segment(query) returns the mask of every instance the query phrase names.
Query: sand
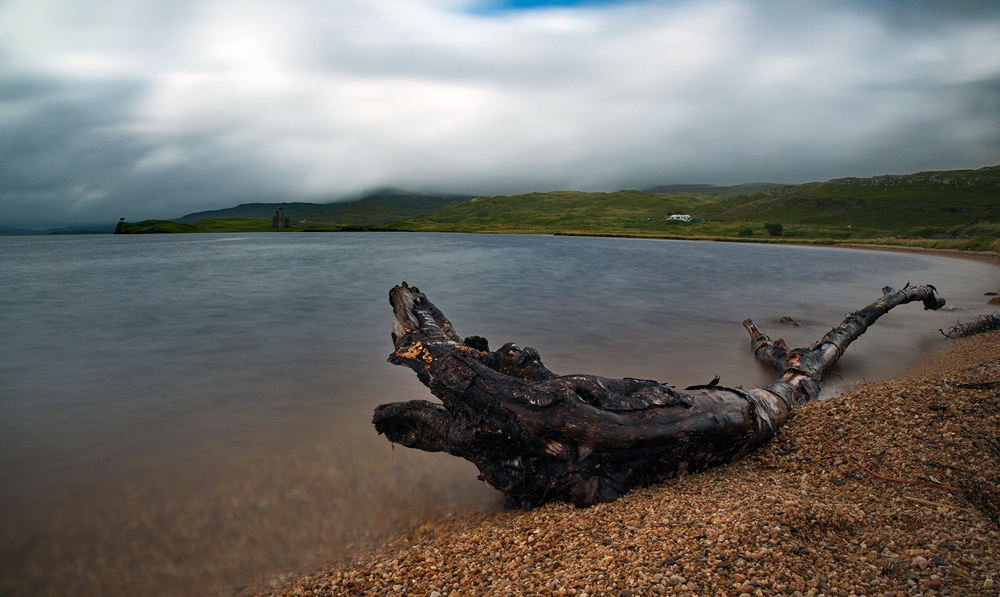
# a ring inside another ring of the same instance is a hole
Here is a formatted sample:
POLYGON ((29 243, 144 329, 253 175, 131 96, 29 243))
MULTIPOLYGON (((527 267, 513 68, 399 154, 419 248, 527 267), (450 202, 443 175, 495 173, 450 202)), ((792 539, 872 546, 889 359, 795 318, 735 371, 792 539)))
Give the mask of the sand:
POLYGON ((424 526, 352 561, 310 574, 276 580, 258 595, 379 595, 433 597, 456 595, 559 595, 631 597, 640 595, 731 596, 799 595, 962 596, 998 595, 1000 580, 1000 331, 954 341, 949 350, 928 360, 917 373, 902 379, 859 385, 843 395, 802 407, 771 444, 736 463, 634 491, 615 502, 581 510, 560 502, 529 511, 468 514, 424 526), (999 382, 972 387, 963 384, 999 382))
POLYGON ((1000 266, 1000 253, 989 251, 964 251, 956 249, 942 249, 889 245, 844 243, 836 245, 830 245, 830 248, 850 248, 894 252, 905 252, 921 254, 936 254, 949 257, 972 260, 989 263, 1000 266))

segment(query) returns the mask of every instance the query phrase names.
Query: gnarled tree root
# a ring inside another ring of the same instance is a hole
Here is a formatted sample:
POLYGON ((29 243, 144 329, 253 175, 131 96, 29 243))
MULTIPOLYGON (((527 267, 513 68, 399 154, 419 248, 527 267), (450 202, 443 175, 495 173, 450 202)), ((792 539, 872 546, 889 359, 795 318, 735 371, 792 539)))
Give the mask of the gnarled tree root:
POLYGON ((717 381, 681 390, 652 380, 606 378, 589 375, 559 376, 545 368, 536 350, 508 343, 493 352, 483 337, 460 337, 442 313, 419 290, 404 283, 391 289, 390 301, 395 313, 392 336, 395 348, 388 361, 411 368, 442 404, 420 401, 379 405, 372 420, 377 431, 395 443, 422 450, 447 452, 475 463, 481 479, 504 493, 508 505, 529 508, 554 500, 568 500, 580 507, 613 500, 638 485, 732 461, 770 440, 792 409, 817 398, 822 378, 854 340, 893 306, 922 300, 926 310, 944 306, 932 286, 884 288, 882 297, 849 316, 811 348, 789 348, 780 340, 773 342, 749 320, 745 321, 756 357, 779 371, 776 381, 765 388, 744 389, 720 387, 717 381))

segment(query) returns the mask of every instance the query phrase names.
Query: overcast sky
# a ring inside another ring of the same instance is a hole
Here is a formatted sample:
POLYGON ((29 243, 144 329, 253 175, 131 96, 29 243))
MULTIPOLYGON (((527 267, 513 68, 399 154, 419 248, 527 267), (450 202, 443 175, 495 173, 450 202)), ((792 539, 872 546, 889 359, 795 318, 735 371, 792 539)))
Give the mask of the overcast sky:
POLYGON ((974 168, 1000 163, 1000 2, 736 1, 325 0, 0 0, 0 225, 41 226, 163 218, 255 201, 332 201, 384 185, 427 191, 485 194, 567 189, 612 190, 678 183, 798 182, 932 169, 974 168))

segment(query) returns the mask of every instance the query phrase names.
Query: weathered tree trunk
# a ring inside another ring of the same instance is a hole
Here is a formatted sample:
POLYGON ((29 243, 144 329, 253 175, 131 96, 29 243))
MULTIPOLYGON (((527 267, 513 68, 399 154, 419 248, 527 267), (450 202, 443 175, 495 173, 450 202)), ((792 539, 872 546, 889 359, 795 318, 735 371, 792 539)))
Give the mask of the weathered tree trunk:
POLYGON ((714 382, 682 390, 650 380, 605 378, 591 375, 558 376, 545 368, 536 350, 509 343, 491 352, 486 339, 474 336, 462 339, 442 313, 419 290, 404 283, 391 289, 390 299, 395 315, 392 337, 396 348, 388 362, 408 366, 441 402, 416 401, 379 405, 372 420, 377 431, 395 443, 428 451, 441 451, 470 460, 480 469, 480 478, 505 494, 508 505, 530 508, 552 500, 567 500, 581 506, 614 500, 634 486, 732 461, 770 440, 792 409, 817 398, 822 377, 855 339, 881 316, 897 305, 920 300, 928 310, 944 306, 932 286, 907 287, 900 291, 885 287, 881 298, 849 316, 811 348, 790 349, 780 340, 773 342, 748 319, 744 322, 757 358, 780 372, 775 382, 763 389, 724 388, 714 382))

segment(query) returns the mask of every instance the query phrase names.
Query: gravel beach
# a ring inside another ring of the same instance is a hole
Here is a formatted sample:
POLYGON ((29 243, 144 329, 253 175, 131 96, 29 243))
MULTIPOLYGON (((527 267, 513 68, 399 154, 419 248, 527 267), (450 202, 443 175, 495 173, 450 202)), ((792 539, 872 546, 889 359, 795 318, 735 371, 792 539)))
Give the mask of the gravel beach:
POLYGON ((535 510, 467 514, 424 526, 348 563, 308 575, 283 577, 255 595, 370 595, 436 597, 459 595, 559 595, 633 597, 641 595, 730 596, 980 596, 1000 593, 1000 331, 957 340, 907 378, 859 385, 846 394, 802 407, 769 446, 733 464, 637 490, 614 502, 580 510, 566 504, 550 504, 535 510))

